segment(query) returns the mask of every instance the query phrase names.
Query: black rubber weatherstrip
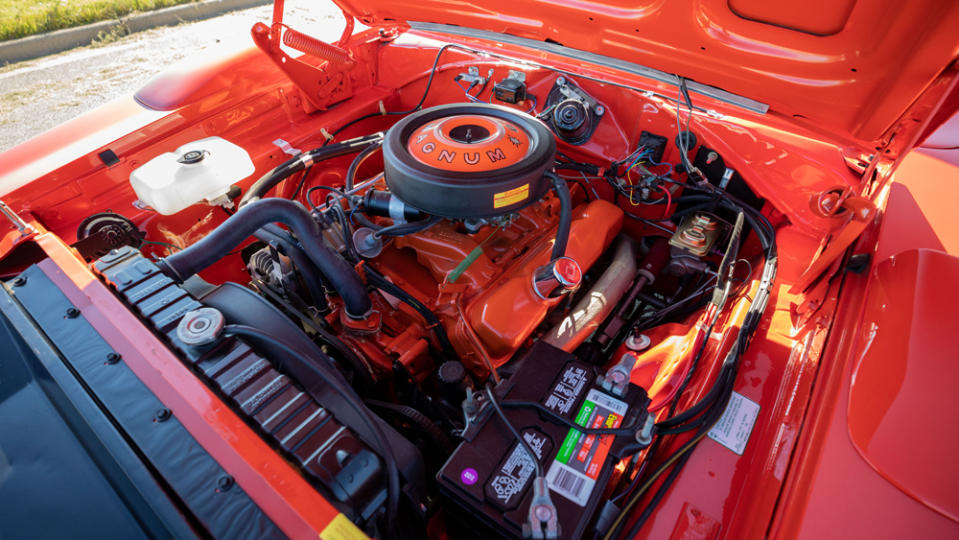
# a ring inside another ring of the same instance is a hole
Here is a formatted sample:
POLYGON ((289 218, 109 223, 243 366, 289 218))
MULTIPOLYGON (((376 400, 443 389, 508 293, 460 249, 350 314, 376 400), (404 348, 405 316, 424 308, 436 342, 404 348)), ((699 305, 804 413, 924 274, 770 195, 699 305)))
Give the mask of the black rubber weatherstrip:
POLYGON ((122 361, 108 363, 108 355, 114 351, 62 292, 35 264, 20 275, 27 280, 13 290, 13 294, 62 356, 65 362, 118 426, 181 500, 209 535, 219 538, 285 538, 279 529, 201 446, 166 407, 122 361))
POLYGON ((8 460, 17 463, 17 447, 30 453, 27 459, 43 466, 34 468, 19 463, 19 478, 0 485, 0 536, 20 535, 29 530, 38 537, 81 537, 133 536, 132 528, 138 528, 146 538, 198 538, 201 530, 188 509, 156 473, 67 364, 59 353, 7 289, 0 286, 0 347, 4 350, 3 373, 0 382, 0 443, 8 460), (14 396, 8 394, 11 382, 17 388, 17 368, 27 372, 40 389, 34 401, 25 400, 30 389, 26 380, 14 396), (30 425, 29 432, 16 429, 9 417, 11 400, 17 400, 22 410, 11 412, 22 418, 15 420, 30 425), (78 514, 67 523, 51 509, 65 506, 78 514), (66 436, 59 440, 50 433, 58 430, 66 436), (56 482, 56 490, 50 490, 50 482, 56 482), (97 478, 79 479, 91 474, 97 478), (102 488, 108 487, 114 496, 102 488))

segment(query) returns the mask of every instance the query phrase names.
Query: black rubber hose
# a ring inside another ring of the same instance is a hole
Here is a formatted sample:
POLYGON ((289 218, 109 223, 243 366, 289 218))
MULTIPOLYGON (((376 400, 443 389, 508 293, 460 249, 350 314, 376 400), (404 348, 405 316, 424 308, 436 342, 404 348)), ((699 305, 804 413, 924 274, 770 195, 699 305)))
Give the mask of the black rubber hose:
POLYGON ((370 298, 359 275, 348 263, 322 242, 319 227, 304 207, 299 203, 280 198, 267 198, 244 206, 201 240, 182 250, 161 260, 158 264, 165 274, 181 282, 215 263, 263 226, 272 223, 282 223, 290 227, 299 240, 307 256, 342 298, 347 315, 354 318, 362 318, 368 314, 372 306, 370 298))
POLYGON ((388 537, 396 537, 396 532, 393 528, 396 522, 400 495, 400 476, 397 462, 387 438, 377 422, 372 412, 363 403, 359 396, 339 379, 337 374, 326 372, 321 363, 311 361, 311 357, 272 335, 252 327, 232 324, 224 326, 224 334, 245 337, 267 341, 278 347, 287 353, 287 360, 294 360, 320 379, 340 396, 355 412, 366 425, 380 456, 385 461, 387 472, 387 492, 386 529, 388 537))
MULTIPOLYGON (((381 144, 373 144, 363 149, 352 161, 347 171, 344 183, 345 183, 344 191, 349 192, 354 188, 356 175, 359 167, 370 155, 381 148, 381 144)), ((335 145, 331 145, 323 148, 331 148, 335 145)))
POLYGON ((431 441, 445 453, 450 454, 454 451, 455 445, 448 435, 433 421, 416 409, 408 406, 381 401, 369 399, 365 401, 367 405, 377 408, 388 410, 400 415, 419 427, 430 437, 431 441))
MULTIPOLYGON (((313 320, 303 313, 303 308, 299 307, 288 299, 282 298, 279 294, 264 286, 259 291, 288 313, 297 318, 319 336, 319 338, 334 349, 342 359, 348 363, 354 377, 350 383, 358 393, 365 394, 372 390, 375 384, 369 369, 365 362, 358 357, 356 353, 337 337, 320 326, 313 320)), ((302 307, 302 301, 298 302, 302 307)))
POLYGON ((443 219, 438 216, 431 216, 424 220, 395 224, 380 229, 373 235, 378 237, 383 236, 403 236, 423 231, 435 225, 443 219))
POLYGON ((360 137, 310 150, 294 157, 276 167, 257 180, 247 191, 240 200, 239 206, 242 207, 261 198, 281 181, 315 163, 324 160, 360 151, 366 149, 372 145, 378 145, 383 139, 383 133, 377 133, 360 137))
POLYGON ((545 174, 551 181, 554 189, 560 202, 560 217, 552 252, 552 260, 555 260, 565 255, 567 247, 572 219, 572 204, 571 195, 568 187, 565 181, 555 174, 550 171, 545 174))
POLYGON ((395 297, 407 304, 420 314, 425 320, 434 333, 444 353, 448 360, 460 360, 457 355, 442 324, 433 312, 414 297, 398 286, 389 281, 367 264, 364 268, 370 284, 395 297))
POLYGON ((321 275, 302 249, 292 239, 287 232, 280 229, 273 224, 269 224, 253 233, 256 238, 268 244, 272 242, 276 243, 284 255, 290 258, 302 277, 314 305, 322 311, 328 308, 324 292, 324 285, 321 275))
MULTIPOLYGON (((374 144, 366 148, 354 158, 347 170, 344 182, 344 191, 349 192, 354 189, 356 176, 359 166, 373 153, 381 148, 382 144, 374 144)), ((362 211, 353 213, 351 210, 350 214, 352 219, 354 219, 363 226, 378 232, 382 228, 374 223, 365 216, 362 211)))

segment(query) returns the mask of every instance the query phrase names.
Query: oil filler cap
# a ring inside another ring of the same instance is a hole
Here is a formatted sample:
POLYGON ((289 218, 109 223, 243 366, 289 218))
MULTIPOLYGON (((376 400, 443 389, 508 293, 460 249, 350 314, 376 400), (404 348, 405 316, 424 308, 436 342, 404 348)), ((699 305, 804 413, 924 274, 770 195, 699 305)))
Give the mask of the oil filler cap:
POLYGON ((581 283, 583 275, 581 267, 573 258, 565 257, 560 257, 537 269, 533 275, 533 292, 539 297, 545 300, 557 297, 577 289, 581 283))
POLYGON ((564 285, 568 287, 575 287, 579 285, 582 279, 582 272, 581 268, 577 262, 571 258, 567 257, 561 257, 554 262, 554 269, 556 274, 564 285))

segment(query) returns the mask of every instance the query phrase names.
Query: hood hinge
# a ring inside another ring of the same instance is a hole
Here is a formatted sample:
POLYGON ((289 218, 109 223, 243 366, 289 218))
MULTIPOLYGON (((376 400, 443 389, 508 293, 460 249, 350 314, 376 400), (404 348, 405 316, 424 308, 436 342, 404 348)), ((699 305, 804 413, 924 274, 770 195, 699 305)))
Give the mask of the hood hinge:
POLYGON ((861 234, 878 213, 876 206, 871 199, 857 195, 855 189, 838 187, 822 192, 811 199, 810 206, 813 211, 822 217, 835 219, 840 221, 830 234, 825 237, 811 263, 790 289, 790 293, 798 294, 803 292, 838 260, 861 234))

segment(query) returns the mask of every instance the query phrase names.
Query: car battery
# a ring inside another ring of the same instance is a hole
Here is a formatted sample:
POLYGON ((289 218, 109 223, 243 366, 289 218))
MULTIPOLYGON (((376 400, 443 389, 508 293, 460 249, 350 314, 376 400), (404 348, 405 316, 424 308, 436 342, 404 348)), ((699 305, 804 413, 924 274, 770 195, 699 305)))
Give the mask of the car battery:
MULTIPOLYGON (((630 384, 622 397, 603 390, 601 377, 596 367, 582 362, 572 355, 545 343, 536 343, 520 362, 514 373, 493 391, 510 422, 538 456, 557 512, 561 538, 580 539, 589 525, 617 461, 649 444, 637 442, 637 435, 647 423, 649 399, 644 389, 630 384), (587 428, 630 428, 629 434, 585 434, 545 412, 541 408, 587 428)), ((466 519, 473 516, 488 526, 476 530, 479 538, 493 531, 513 537, 522 537, 533 493, 535 465, 529 454, 495 412, 483 391, 479 393, 481 410, 462 435, 464 439, 438 473, 438 483, 444 495, 456 502, 466 519)))

